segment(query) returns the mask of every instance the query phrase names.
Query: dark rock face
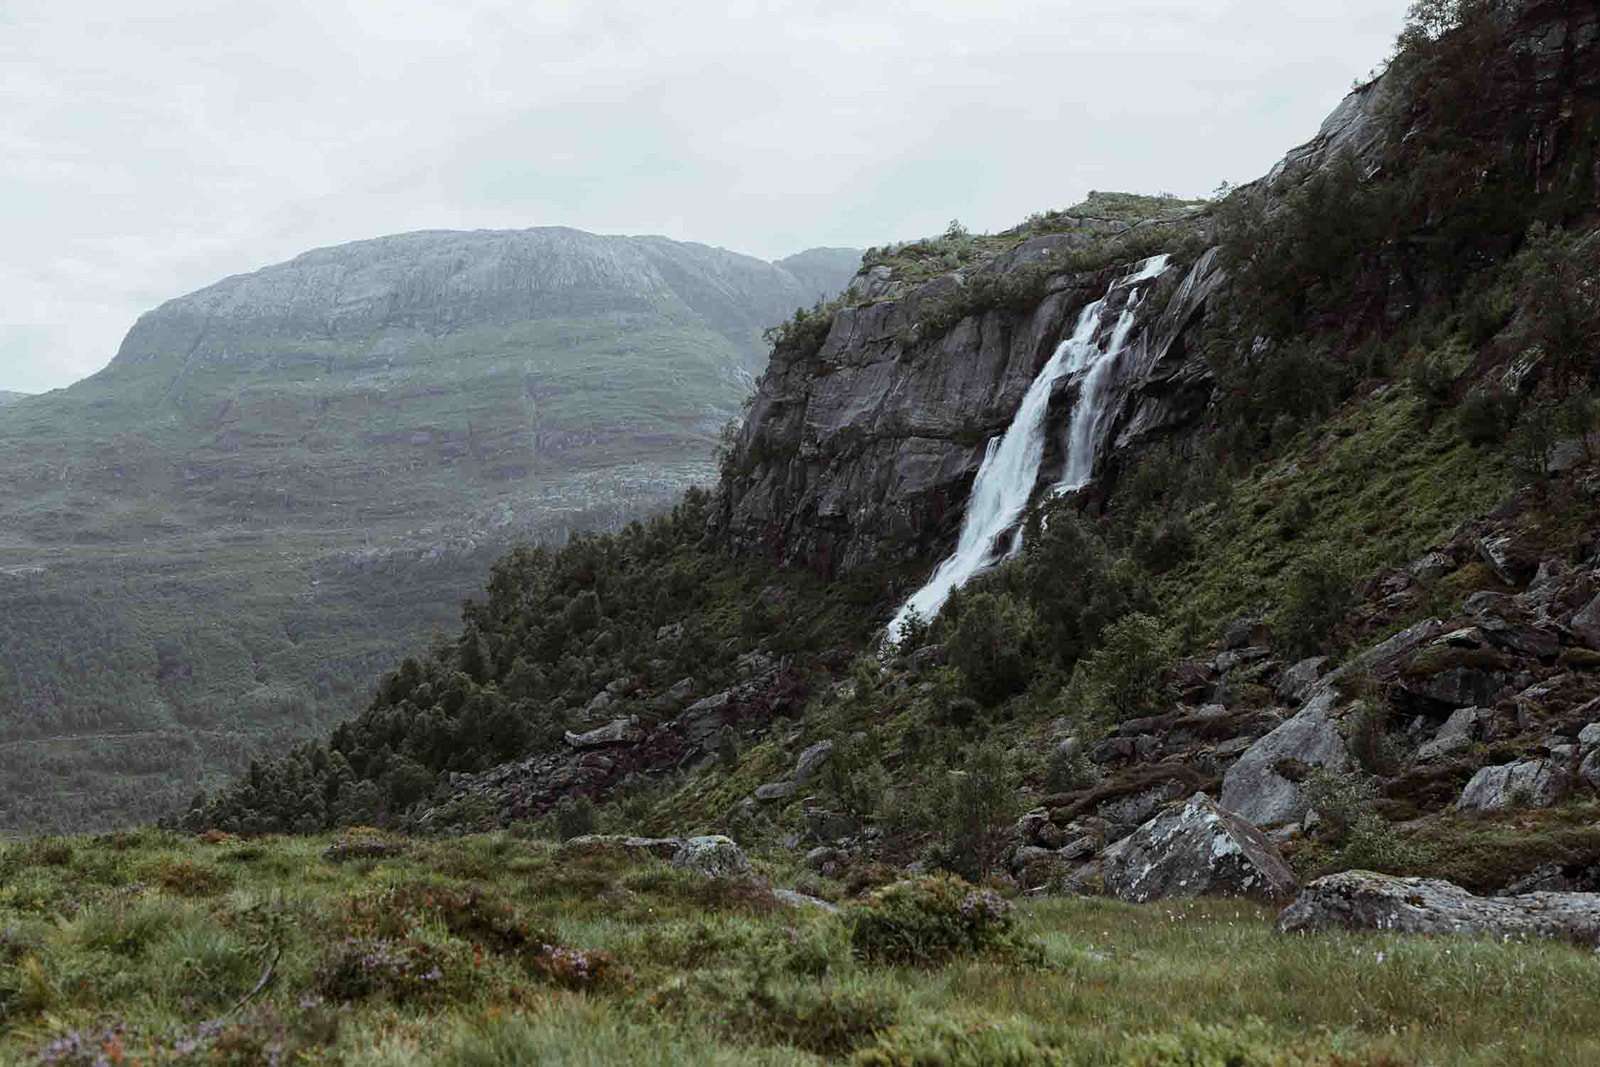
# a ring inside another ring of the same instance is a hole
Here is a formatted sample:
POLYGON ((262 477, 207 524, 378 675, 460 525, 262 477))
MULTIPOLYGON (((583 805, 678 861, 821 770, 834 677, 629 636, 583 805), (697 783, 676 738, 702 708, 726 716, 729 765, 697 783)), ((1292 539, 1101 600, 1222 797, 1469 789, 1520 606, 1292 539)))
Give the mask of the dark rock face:
MULTIPOLYGON (((724 479, 712 527, 735 550, 768 555, 837 576, 870 564, 923 556, 953 539, 988 440, 1007 429, 1031 383, 1085 306, 1101 297, 1126 266, 1090 274, 1062 274, 1048 280, 1043 298, 1028 311, 997 309, 963 317, 938 338, 925 340, 924 321, 969 283, 957 274, 933 280, 895 299, 840 310, 819 352, 775 351, 735 450, 732 476, 724 479)), ((1143 310, 1134 342, 1116 367, 1110 411, 1097 442, 1097 456, 1185 422, 1203 409, 1210 392, 1210 371, 1196 350, 1194 332, 1222 276, 1213 251, 1197 260, 1164 305, 1143 310)), ((1064 461, 1059 442, 1071 409, 1065 391, 1052 399, 1041 484, 1055 480, 1064 461)), ((1036 238, 982 269, 989 274, 1038 269, 1053 255, 1050 238, 1036 238)))
POLYGON ((1313 881, 1280 916, 1278 929, 1290 933, 1337 927, 1409 933, 1487 935, 1502 937, 1557 939, 1585 946, 1600 946, 1600 896, 1588 893, 1539 892, 1516 897, 1482 898, 1448 882, 1416 878, 1402 878, 1361 871, 1347 871, 1313 881))
POLYGON ((1251 823, 1224 809, 1201 793, 1180 806, 1175 805, 1146 823, 1129 837, 1105 850, 1099 861, 1103 887, 1108 895, 1134 902, 1200 896, 1242 897, 1270 901, 1287 899, 1298 889, 1298 881, 1271 843, 1251 823))

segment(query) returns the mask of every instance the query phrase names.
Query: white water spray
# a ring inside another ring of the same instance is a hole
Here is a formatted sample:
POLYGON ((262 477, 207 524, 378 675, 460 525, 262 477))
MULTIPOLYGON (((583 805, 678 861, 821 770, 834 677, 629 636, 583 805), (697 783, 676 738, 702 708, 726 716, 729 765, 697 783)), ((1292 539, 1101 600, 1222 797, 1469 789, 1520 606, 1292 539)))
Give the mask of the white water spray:
POLYGON ((991 439, 972 489, 956 549, 937 569, 930 581, 908 600, 888 626, 890 638, 897 641, 912 612, 929 621, 939 612, 951 592, 997 561, 998 544, 1008 531, 1013 531, 1003 558, 1014 556, 1021 548, 1020 518, 1033 492, 1044 451, 1044 422, 1053 385, 1062 377, 1088 370, 1072 415, 1067 474, 1053 491, 1064 492, 1086 484, 1092 472, 1094 433, 1100 419, 1106 373, 1119 356, 1134 325, 1139 299, 1131 296, 1102 351, 1096 340, 1112 292, 1157 277, 1166 267, 1169 257, 1162 255, 1146 260, 1137 271, 1114 282, 1105 297, 1083 309, 1072 336, 1062 342, 1032 383, 1011 425, 1002 437, 991 439))

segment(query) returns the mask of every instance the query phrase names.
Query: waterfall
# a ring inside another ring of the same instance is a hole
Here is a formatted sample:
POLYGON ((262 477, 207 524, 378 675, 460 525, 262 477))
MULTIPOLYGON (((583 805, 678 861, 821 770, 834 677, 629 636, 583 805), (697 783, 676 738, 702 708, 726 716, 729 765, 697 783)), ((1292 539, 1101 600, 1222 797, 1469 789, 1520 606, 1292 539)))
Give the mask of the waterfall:
POLYGON ((1044 422, 1053 386, 1060 378, 1087 371, 1072 415, 1067 475, 1054 491, 1082 487, 1092 474, 1094 432, 1101 418, 1106 372, 1119 356, 1133 328, 1139 301, 1131 295, 1103 351, 1096 341, 1112 293, 1160 275, 1170 258, 1162 254, 1143 262, 1138 271, 1114 281, 1104 297, 1082 310, 1072 336, 1061 342, 1029 388, 1018 411, 1004 435, 990 440, 972 489, 955 552, 941 563, 931 579, 906 602, 889 625, 889 636, 896 641, 913 610, 926 621, 935 617, 952 591, 997 561, 999 540, 1012 531, 1003 558, 1014 556, 1021 548, 1020 518, 1032 495, 1044 451, 1044 422))

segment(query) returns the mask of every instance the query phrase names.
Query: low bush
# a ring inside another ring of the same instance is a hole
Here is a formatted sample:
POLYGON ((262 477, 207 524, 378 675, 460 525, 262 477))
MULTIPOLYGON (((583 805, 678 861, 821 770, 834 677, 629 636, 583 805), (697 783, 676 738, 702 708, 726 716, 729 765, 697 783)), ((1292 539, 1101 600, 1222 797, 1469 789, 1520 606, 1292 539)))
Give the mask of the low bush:
POLYGON ((555 810, 555 821, 558 839, 564 841, 595 832, 597 817, 595 805, 590 798, 565 795, 558 803, 555 810))
POLYGON ((958 955, 1009 950, 1015 946, 1011 903, 992 890, 980 889, 957 877, 930 876, 895 883, 876 891, 846 909, 852 948, 864 960, 927 966, 940 964, 958 955))

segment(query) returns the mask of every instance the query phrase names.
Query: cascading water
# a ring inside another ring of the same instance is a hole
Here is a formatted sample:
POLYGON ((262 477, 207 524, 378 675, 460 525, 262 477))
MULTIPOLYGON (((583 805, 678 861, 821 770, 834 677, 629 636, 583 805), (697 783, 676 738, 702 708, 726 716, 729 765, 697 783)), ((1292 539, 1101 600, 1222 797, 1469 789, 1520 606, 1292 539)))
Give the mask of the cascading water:
POLYGON ((1005 435, 990 441, 972 489, 956 549, 937 569, 930 581, 908 600, 890 623, 888 634, 896 641, 913 612, 925 620, 935 617, 952 591, 995 562, 1001 537, 1014 530, 1004 555, 1007 559, 1021 548, 1020 518, 1033 492, 1044 451, 1044 423, 1052 388, 1061 377, 1088 370, 1072 415, 1067 475, 1054 491, 1081 487, 1092 474, 1094 431, 1101 417, 1105 372, 1118 358, 1134 325, 1139 299, 1131 296, 1102 351, 1095 341, 1112 293, 1160 275, 1170 258, 1162 254, 1143 262, 1139 270, 1114 282, 1103 298, 1083 309, 1072 336, 1062 342, 1033 382, 1005 435))

